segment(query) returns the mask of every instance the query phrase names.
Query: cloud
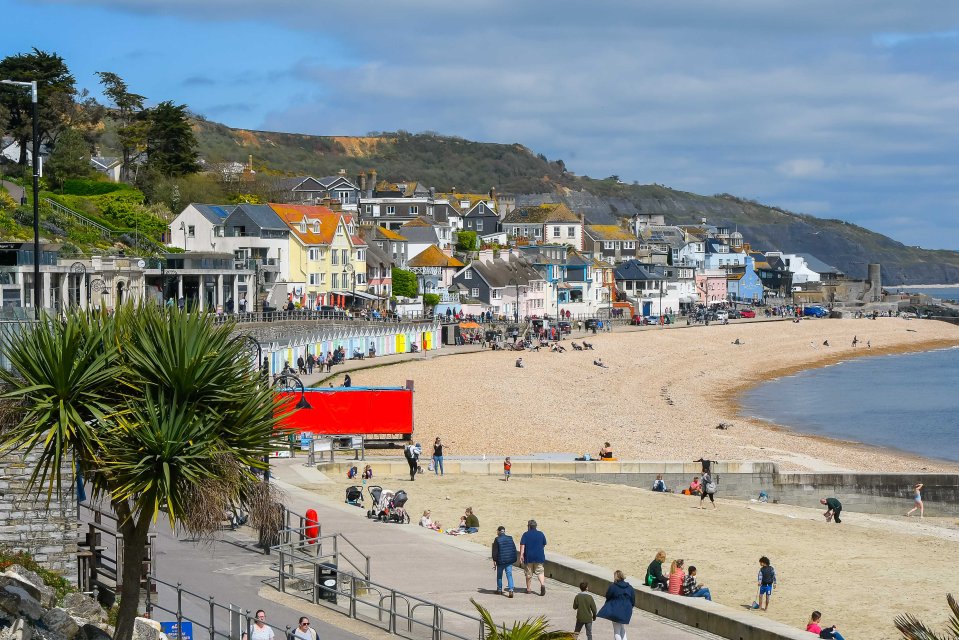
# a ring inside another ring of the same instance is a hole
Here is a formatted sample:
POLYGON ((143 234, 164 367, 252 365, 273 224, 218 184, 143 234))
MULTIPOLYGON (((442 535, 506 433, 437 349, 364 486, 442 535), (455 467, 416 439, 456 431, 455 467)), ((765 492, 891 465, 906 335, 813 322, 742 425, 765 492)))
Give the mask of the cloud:
POLYGON ((780 163, 777 167, 779 172, 789 177, 799 177, 822 176, 826 167, 825 162, 820 158, 795 158, 780 163))
POLYGON ((184 79, 181 84, 185 87, 206 87, 216 85, 215 79, 205 76, 194 75, 196 76, 191 76, 184 79))

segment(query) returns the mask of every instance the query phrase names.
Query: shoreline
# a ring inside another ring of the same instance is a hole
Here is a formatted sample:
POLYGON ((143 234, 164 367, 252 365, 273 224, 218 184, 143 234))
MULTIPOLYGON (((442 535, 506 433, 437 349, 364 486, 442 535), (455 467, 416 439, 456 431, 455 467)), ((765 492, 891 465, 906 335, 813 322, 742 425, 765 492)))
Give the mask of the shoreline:
MULTIPOLYGON (((820 369, 863 358, 924 353, 941 350, 959 348, 959 344, 950 340, 935 340, 924 344, 891 346, 879 349, 862 349, 849 353, 837 354, 809 365, 793 365, 764 373, 764 378, 755 377, 731 390, 729 396, 724 399, 728 409, 734 413, 739 420, 753 423, 758 427, 770 430, 786 432, 794 436, 816 440, 828 445, 840 445, 846 448, 857 448, 866 453, 880 453, 891 454, 904 460, 909 460, 916 464, 930 463, 947 466, 947 470, 959 472, 959 461, 935 458, 892 447, 826 435, 809 433, 792 426, 743 414, 742 396, 754 388, 776 380, 803 372, 820 369)), ((926 467, 917 467, 924 471, 926 467)))
POLYGON ((881 318, 877 320, 830 319, 789 322, 753 322, 694 327, 623 329, 597 336, 575 333, 564 341, 565 346, 584 338, 595 345, 595 352, 524 353, 525 369, 514 368, 515 352, 483 351, 452 358, 406 361, 381 368, 351 372, 355 386, 389 386, 410 378, 416 381, 414 401, 416 439, 427 447, 437 435, 443 438, 449 456, 493 456, 595 452, 605 440, 611 442, 616 456, 637 460, 695 460, 700 457, 719 460, 768 460, 778 463, 783 471, 900 471, 957 472, 959 464, 882 447, 811 434, 743 415, 739 399, 742 391, 777 377, 857 358, 927 351, 959 346, 959 327, 944 322, 881 318), (871 350, 851 348, 853 335, 873 342, 871 350), (592 367, 592 359, 601 357, 607 368, 592 367), (819 348, 825 336, 833 346, 819 348))

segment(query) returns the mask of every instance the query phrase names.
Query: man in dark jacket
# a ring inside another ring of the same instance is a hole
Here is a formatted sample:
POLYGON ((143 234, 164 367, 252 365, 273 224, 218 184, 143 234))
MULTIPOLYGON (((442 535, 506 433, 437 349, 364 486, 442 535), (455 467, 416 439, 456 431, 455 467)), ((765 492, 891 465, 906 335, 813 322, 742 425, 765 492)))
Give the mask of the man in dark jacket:
POLYGON ((516 561, 518 556, 516 546, 513 538, 507 535, 504 526, 499 526, 497 530, 497 536, 494 540, 492 546, 492 554, 493 566, 496 571, 497 579, 497 594, 503 594, 502 577, 505 570, 507 578, 508 590, 506 594, 509 598, 513 598, 514 585, 512 571, 512 566, 516 561))

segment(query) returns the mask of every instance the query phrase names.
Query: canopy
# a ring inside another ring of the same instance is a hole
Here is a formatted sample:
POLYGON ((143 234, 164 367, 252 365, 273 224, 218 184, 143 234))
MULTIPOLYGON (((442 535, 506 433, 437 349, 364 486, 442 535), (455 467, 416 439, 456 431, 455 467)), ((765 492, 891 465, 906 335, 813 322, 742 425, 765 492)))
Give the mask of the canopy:
POLYGON ((466 321, 458 323, 461 329, 478 329, 481 327, 478 323, 471 321, 466 321))

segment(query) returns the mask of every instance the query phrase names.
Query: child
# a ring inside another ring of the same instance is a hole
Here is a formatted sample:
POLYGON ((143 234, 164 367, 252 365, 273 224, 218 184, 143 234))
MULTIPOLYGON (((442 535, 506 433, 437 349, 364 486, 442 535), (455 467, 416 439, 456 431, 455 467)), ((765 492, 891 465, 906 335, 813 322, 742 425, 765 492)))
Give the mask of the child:
POLYGON ((763 556, 759 559, 760 567, 757 580, 759 589, 758 606, 753 608, 758 608, 764 611, 767 610, 772 592, 777 583, 775 570, 771 565, 768 557, 763 556), (762 597, 765 596, 765 605, 762 597))
POLYGON ((504 476, 506 481, 508 481, 510 477, 511 473, 511 462, 510 457, 507 456, 504 461, 504 466, 503 464, 504 472, 504 476))
POLYGON ((363 472, 362 477, 365 480, 372 479, 373 475, 372 469, 370 464, 366 465, 363 472))
POLYGON ((917 509, 920 511, 920 518, 923 518, 923 505, 921 495, 921 490, 923 487, 923 483, 917 483, 914 487, 914 501, 915 505, 908 513, 907 511, 907 516, 911 516, 917 509))
POLYGON ((349 470, 347 475, 348 479, 354 479, 357 475, 357 466, 351 466, 349 470))
POLYGON ((577 611, 576 618, 576 624, 574 632, 577 637, 585 625, 587 640, 592 640, 591 625, 596 618, 597 610, 595 602, 592 596, 587 592, 588 586, 587 582, 579 583, 580 593, 575 596, 573 603, 573 609, 577 611))
POLYGON ((432 530, 441 531, 441 527, 439 523, 432 521, 431 516, 431 510, 425 510, 422 517, 420 521, 420 526, 427 528, 432 530))
POLYGON ((697 583, 696 578, 697 571, 696 567, 691 565, 688 569, 687 575, 684 579, 681 591, 683 595, 691 597, 702 597, 711 602, 711 594, 708 588, 704 585, 697 583))
POLYGON ((821 638, 825 638, 835 640, 845 640, 836 630, 836 626, 833 625, 824 629, 820 626, 821 613, 818 611, 813 611, 809 623, 807 623, 806 630, 808 632, 817 634, 821 638))

